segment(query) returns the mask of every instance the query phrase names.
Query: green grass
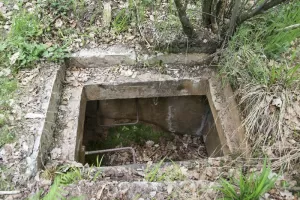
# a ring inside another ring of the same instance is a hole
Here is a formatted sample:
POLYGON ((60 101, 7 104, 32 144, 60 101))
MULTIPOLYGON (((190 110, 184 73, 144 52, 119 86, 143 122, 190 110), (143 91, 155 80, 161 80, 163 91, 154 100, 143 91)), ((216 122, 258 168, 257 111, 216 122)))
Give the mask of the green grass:
POLYGON ((267 192, 274 187, 274 185, 277 179, 277 176, 272 176, 272 172, 269 166, 267 166, 266 161, 265 159, 264 163, 263 168, 261 173, 256 173, 254 172, 246 176, 244 176, 241 172, 238 179, 233 178, 228 181, 224 179, 221 179, 220 183, 221 187, 215 188, 223 194, 223 199, 228 200, 258 200, 267 192))
POLYGON ((289 3, 280 5, 273 9, 265 13, 247 21, 239 27, 234 35, 228 43, 228 47, 223 52, 222 57, 219 63, 219 73, 225 83, 229 82, 234 89, 241 110, 243 115, 243 123, 246 129, 246 135, 249 142, 252 146, 256 155, 261 155, 263 145, 272 145, 281 140, 284 133, 281 128, 287 107, 292 100, 290 94, 299 89, 300 77, 300 66, 299 62, 300 50, 299 42, 300 36, 300 28, 288 31, 281 30, 291 25, 300 23, 300 1, 292 1, 289 3), (272 106, 274 96, 282 102, 281 107, 272 106))
POLYGON ((176 162, 171 161, 172 163, 172 165, 164 167, 164 169, 162 169, 162 164, 164 163, 165 159, 165 158, 158 163, 153 166, 147 166, 147 167, 145 171, 145 180, 149 182, 158 182, 169 181, 167 182, 173 181, 177 181, 186 179, 186 177, 182 172, 180 166, 175 163, 176 162))
POLYGON ((42 60, 58 61, 68 56, 68 52, 66 46, 62 45, 54 44, 50 46, 47 45, 42 42, 44 36, 45 26, 42 22, 42 20, 38 18, 38 13, 30 13, 24 10, 20 10, 18 13, 13 16, 12 23, 10 31, 5 38, 1 38, 0 45, 0 67, 11 68, 18 70, 24 68, 33 67, 37 61, 42 60))
POLYGON ((14 131, 8 126, 8 121, 7 117, 10 111, 10 101, 14 96, 14 92, 17 88, 17 84, 16 80, 12 78, 0 77, 0 116, 1 114, 0 121, 0 147, 4 145, 13 141, 15 137, 14 131))
POLYGON ((286 4, 281 5, 273 9, 269 12, 263 15, 260 15, 257 17, 245 22, 238 30, 235 34, 230 43, 233 48, 237 49, 242 46, 249 45, 253 45, 254 49, 257 44, 261 45, 264 52, 269 58, 275 59, 279 58, 281 53, 287 50, 290 46, 292 41, 300 37, 300 28, 295 29, 287 31, 281 30, 291 25, 298 24, 300 23, 300 1, 293 1, 292 3, 286 4))
POLYGON ((8 177, 4 178, 3 179, 2 174, 6 174, 10 169, 9 169, 4 165, 0 165, 0 177, 1 175, 0 182, 0 191, 5 191, 14 190, 14 185, 10 180, 9 182, 8 177))
POLYGON ((54 170, 54 168, 47 172, 47 170, 43 173, 45 174, 46 173, 48 178, 52 178, 55 177, 53 183, 50 188, 49 191, 44 194, 43 195, 43 191, 39 191, 34 195, 30 197, 29 196, 29 200, 49 200, 60 199, 64 200, 69 199, 83 199, 83 197, 75 197, 67 198, 63 197, 64 192, 63 187, 70 184, 75 183, 82 179, 82 173, 80 169, 75 167, 73 167, 63 166, 59 168, 54 170), (54 173, 53 175, 49 176, 49 174, 51 174, 54 173))

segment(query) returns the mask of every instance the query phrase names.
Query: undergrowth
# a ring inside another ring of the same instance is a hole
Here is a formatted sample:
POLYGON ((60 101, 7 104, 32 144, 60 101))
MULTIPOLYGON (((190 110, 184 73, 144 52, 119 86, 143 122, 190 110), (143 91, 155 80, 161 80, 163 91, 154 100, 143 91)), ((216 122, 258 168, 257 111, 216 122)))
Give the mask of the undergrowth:
POLYGON ((17 83, 15 79, 11 78, 4 77, 0 77, 0 147, 5 144, 13 141, 15 137, 14 132, 8 125, 9 125, 9 121, 8 116, 10 113, 10 108, 14 95, 14 91, 15 91, 17 87, 17 83))
POLYGON ((220 73, 225 81, 229 81, 235 90, 244 116, 244 124, 248 133, 248 137, 256 147, 261 147, 265 144, 272 144, 279 140, 283 135, 282 120, 291 97, 291 93, 299 89, 300 73, 300 66, 298 58, 300 54, 300 47, 294 44, 300 36, 300 29, 287 30, 285 29, 294 24, 300 23, 300 1, 294 1, 288 4, 284 4, 267 13, 246 22, 240 27, 232 38, 227 49, 225 50, 220 63, 220 73))
POLYGON ((28 199, 30 200, 47 200, 60 199, 64 200, 67 199, 74 200, 85 199, 83 196, 67 198, 64 197, 64 192, 63 187, 71 184, 76 183, 81 180, 89 180, 94 182, 98 179, 102 172, 100 168, 102 163, 103 157, 100 160, 98 155, 95 162, 97 164, 87 168, 78 167, 67 165, 63 165, 59 167, 55 166, 51 166, 42 171, 41 178, 53 181, 51 186, 48 191, 42 191, 44 190, 39 191, 35 194, 28 199))
MULTIPOLYGON (((82 179, 82 173, 80 169, 75 167, 67 168, 67 172, 65 166, 63 166, 57 169, 55 167, 49 170, 49 169, 45 170, 43 174, 43 177, 49 179, 54 179, 53 183, 47 192, 41 191, 37 192, 36 194, 29 198, 29 200, 44 200, 63 199, 67 199, 63 196, 64 192, 63 187, 70 184, 75 183, 82 179)), ((73 197, 75 198, 70 198, 73 199, 83 199, 79 197, 73 197)))
POLYGON ((18 70, 24 68, 33 67, 37 61, 42 60, 58 61, 68 56, 68 52, 66 46, 63 45, 61 46, 57 44, 46 44, 42 42, 46 30, 44 29, 45 27, 41 20, 36 13, 31 13, 25 10, 21 10, 16 14, 13 17, 11 28, 9 33, 0 42, 0 67, 9 68, 13 68, 14 70, 18 70))
MULTIPOLYGON (((243 117, 243 124, 246 129, 246 140, 251 146, 251 157, 255 158, 266 155, 273 159, 272 166, 273 169, 285 168, 287 170, 291 170, 297 165, 293 165, 300 159, 299 142, 291 143, 288 141, 298 141, 299 131, 296 127, 300 124, 295 124, 289 125, 287 120, 295 122, 295 116, 287 112, 294 109, 295 104, 298 104, 300 73, 300 64, 299 60, 300 52, 300 28, 287 30, 291 25, 300 23, 300 1, 292 1, 289 3, 278 6, 271 11, 245 22, 237 31, 228 43, 228 48, 224 50, 219 66, 220 74, 223 78, 224 83, 229 82, 233 87, 235 91, 235 97, 238 101, 243 117)), ((255 188, 253 188, 250 182, 257 175, 252 175, 253 178, 241 177, 241 184, 247 185, 254 192, 255 188)), ((224 186, 228 183, 223 182, 224 186)), ((243 192, 251 192, 247 190, 243 192)))
POLYGON ((234 177, 229 180, 221 179, 220 183, 220 187, 215 188, 223 194, 223 199, 228 200, 258 200, 267 192, 274 187, 275 183, 277 179, 277 176, 272 174, 271 167, 266 164, 266 160, 265 159, 264 164, 261 173, 258 173, 254 172, 245 176, 241 171, 238 179, 234 178, 234 177))
POLYGON ((185 180, 186 178, 186 176, 182 171, 179 165, 172 161, 171 160, 172 165, 162 168, 163 163, 164 165, 165 158, 158 163, 153 166, 147 166, 146 170, 145 171, 145 180, 149 182, 155 182, 172 181, 176 181, 185 180))

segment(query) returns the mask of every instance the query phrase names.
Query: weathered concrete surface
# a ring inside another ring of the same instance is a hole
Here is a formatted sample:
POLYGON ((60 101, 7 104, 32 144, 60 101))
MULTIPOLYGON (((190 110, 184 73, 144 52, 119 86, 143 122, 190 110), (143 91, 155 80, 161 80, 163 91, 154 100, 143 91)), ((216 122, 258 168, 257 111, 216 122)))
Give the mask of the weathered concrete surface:
POLYGON ((44 107, 47 111, 46 110, 46 115, 41 122, 34 144, 34 147, 31 154, 30 159, 27 159, 29 163, 27 173, 32 174, 36 173, 38 169, 44 165, 44 162, 50 148, 53 144, 54 138, 54 134, 57 114, 58 112, 58 107, 60 103, 60 97, 62 86, 62 82, 64 78, 65 74, 65 67, 58 67, 54 73, 51 80, 47 83, 44 93, 46 90, 49 96, 48 97, 44 107))
POLYGON ((69 65, 71 66, 86 67, 104 67, 116 65, 121 65, 123 64, 128 65, 132 65, 136 64, 136 60, 137 58, 135 50, 122 45, 118 45, 114 46, 105 46, 95 49, 84 49, 79 52, 73 54, 70 59, 69 61, 69 65))
POLYGON ((230 95, 226 89, 224 92, 219 80, 215 78, 214 70, 210 68, 172 67, 169 74, 162 74, 153 69, 145 68, 114 66, 116 67, 98 68, 67 68, 66 85, 63 96, 65 97, 61 106, 59 125, 64 128, 60 130, 58 134, 60 138, 57 142, 56 151, 52 152, 52 159, 59 159, 78 160, 81 147, 81 142, 83 138, 83 129, 82 125, 85 115, 83 106, 85 101, 94 100, 137 98, 149 98, 163 96, 207 95, 209 103, 216 126, 212 124, 206 126, 208 135, 204 136, 207 148, 211 156, 226 155, 244 151, 244 130, 240 122, 237 107, 233 106, 234 99, 230 95), (78 121, 81 123, 78 129, 78 121))
POLYGON ((98 67, 102 68, 117 65, 129 65, 150 66, 167 64, 172 65, 201 65, 211 60, 212 58, 209 54, 203 53, 188 53, 190 54, 180 53, 178 54, 168 53, 146 54, 139 51, 134 48, 130 48, 126 46, 122 45, 109 46, 106 45, 95 49, 84 49, 72 55, 69 60, 69 66, 75 66, 85 68, 89 68, 98 67))
POLYGON ((228 85, 223 86, 220 80, 216 76, 212 76, 209 80, 209 86, 207 96, 214 119, 218 133, 219 138, 222 146, 220 147, 225 155, 232 154, 242 154, 247 155, 249 148, 245 139, 245 130, 242 124, 239 113, 237 105, 234 98, 234 95, 230 86, 228 85))
POLYGON ((149 65, 147 66, 156 65, 166 64, 173 65, 197 65, 202 64, 208 61, 210 58, 209 54, 201 53, 192 53, 186 54, 182 53, 178 54, 170 53, 158 53, 160 54, 153 55, 141 54, 137 54, 138 56, 137 64, 144 65, 149 65))
POLYGON ((95 104, 94 109, 89 111, 86 115, 88 119, 96 123, 88 123, 88 127, 96 126, 94 130, 101 129, 101 125, 117 124, 117 122, 114 121, 128 119, 134 122, 137 120, 137 110, 138 112, 138 117, 140 122, 145 122, 151 124, 153 124, 166 131, 181 134, 190 134, 192 135, 201 134, 197 132, 201 127, 202 121, 205 120, 205 113, 209 106, 205 96, 182 96, 178 97, 149 98, 133 99, 118 99, 102 101, 95 101, 87 102, 95 104))
POLYGON ((207 81, 204 79, 195 79, 191 80, 187 79, 172 80, 162 80, 134 81, 129 80, 125 82, 115 83, 105 83, 97 85, 87 85, 84 87, 86 96, 88 100, 100 100, 117 99, 140 98, 165 97, 176 96, 199 95, 206 95, 207 85, 207 81))
POLYGON ((216 187, 216 183, 207 181, 196 181, 188 180, 190 181, 166 182, 123 182, 111 181, 113 182, 105 181, 90 182, 88 181, 80 181, 78 184, 65 187, 64 191, 69 191, 64 196, 66 197, 81 196, 85 199, 101 199, 105 200, 116 199, 152 199, 163 200, 172 197, 172 199, 188 199, 192 200, 201 199, 214 199, 216 195, 212 187, 216 187))

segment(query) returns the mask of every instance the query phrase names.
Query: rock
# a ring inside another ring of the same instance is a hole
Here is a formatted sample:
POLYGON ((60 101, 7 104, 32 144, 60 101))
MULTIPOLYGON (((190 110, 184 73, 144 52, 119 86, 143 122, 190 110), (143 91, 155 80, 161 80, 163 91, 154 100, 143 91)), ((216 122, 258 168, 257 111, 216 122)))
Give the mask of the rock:
POLYGON ((273 105, 279 108, 282 106, 282 100, 281 99, 277 97, 276 99, 275 97, 272 101, 272 105, 273 105))
POLYGON ((156 194, 156 191, 153 191, 149 193, 152 199, 153 198, 154 198, 156 194))
POLYGON ((172 193, 173 187, 172 185, 168 185, 167 187, 167 191, 169 195, 172 193))
POLYGON ((0 125, 5 122, 6 118, 4 114, 0 114, 0 125))
POLYGON ((61 153, 61 149, 59 148, 55 148, 51 151, 50 155, 51 153, 51 159, 58 159, 56 158, 60 157, 61 153))
POLYGON ((129 70, 127 70, 126 72, 125 70, 124 76, 127 76, 128 77, 133 75, 133 71, 129 70))
POLYGON ((63 23, 64 22, 60 19, 57 19, 55 22, 55 27, 58 28, 62 27, 63 23))
POLYGON ((20 56, 20 52, 16 52, 18 53, 15 53, 9 58, 10 62, 11 65, 15 64, 15 63, 19 57, 20 56))
POLYGON ((19 10, 19 7, 16 3, 13 7, 14 10, 19 10))
POLYGON ((25 116, 26 119, 34 119, 41 118, 39 119, 44 118, 46 117, 42 114, 38 113, 27 113, 25 116))
POLYGON ((132 78, 136 78, 137 74, 137 72, 134 72, 132 76, 132 78))
POLYGON ((154 142, 150 140, 146 142, 146 146, 148 147, 152 147, 154 144, 154 142))

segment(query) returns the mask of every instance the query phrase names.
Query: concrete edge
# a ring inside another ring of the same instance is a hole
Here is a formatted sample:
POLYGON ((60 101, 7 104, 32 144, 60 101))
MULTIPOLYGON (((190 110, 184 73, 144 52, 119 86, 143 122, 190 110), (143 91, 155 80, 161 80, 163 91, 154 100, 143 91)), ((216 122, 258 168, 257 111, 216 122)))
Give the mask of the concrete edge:
POLYGON ((44 164, 45 159, 48 152, 52 144, 55 128, 55 124, 58 111, 58 107, 60 103, 60 95, 62 88, 62 83, 64 79, 65 75, 65 66, 61 66, 56 70, 53 81, 51 84, 51 95, 48 102, 46 115, 42 122, 36 138, 31 157, 30 155, 31 161, 30 165, 27 169, 27 174, 32 175, 36 173, 44 164))
POLYGON ((144 66, 153 65, 169 64, 178 65, 198 65, 206 63, 212 59, 211 55, 204 53, 187 53, 189 54, 180 53, 176 54, 172 53, 159 53, 151 55, 141 53, 137 51, 133 48, 126 47, 125 45, 115 45, 110 47, 105 46, 97 48, 91 49, 84 49, 78 52, 72 54, 70 58, 67 61, 69 66, 73 66, 81 68, 88 68, 109 67, 119 65, 140 65, 144 66))
POLYGON ((245 129, 242 125, 240 114, 237 105, 235 101, 233 92, 229 84, 222 86, 221 82, 217 77, 213 77, 208 81, 209 85, 207 93, 207 97, 215 120, 216 126, 218 132, 224 155, 235 154, 241 154, 245 153, 247 156, 249 148, 245 139, 245 129))

